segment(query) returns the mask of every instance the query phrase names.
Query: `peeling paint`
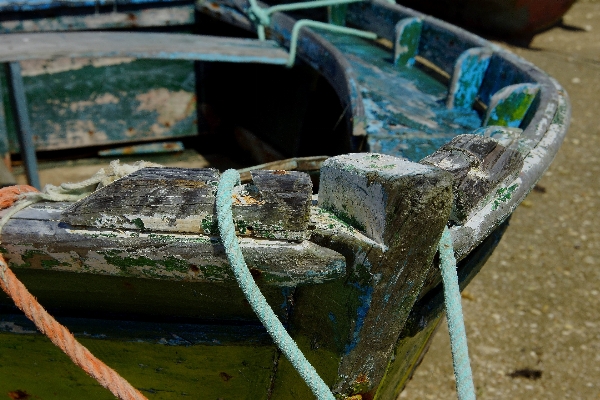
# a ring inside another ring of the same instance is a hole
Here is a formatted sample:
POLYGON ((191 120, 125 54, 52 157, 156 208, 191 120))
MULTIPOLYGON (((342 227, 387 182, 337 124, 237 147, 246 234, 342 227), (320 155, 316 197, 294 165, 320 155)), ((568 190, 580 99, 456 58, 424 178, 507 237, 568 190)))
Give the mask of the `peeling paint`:
POLYGON ((110 93, 104 93, 104 94, 97 96, 93 99, 75 102, 69 104, 69 109, 73 112, 83 111, 85 108, 97 105, 114 104, 118 104, 120 100, 117 97, 110 93))
POLYGON ((30 77, 45 74, 54 74, 62 72, 77 70, 81 69, 87 66, 99 67, 117 65, 126 63, 130 63, 136 59, 129 57, 115 57, 93 58, 72 58, 62 57, 48 60, 29 60, 21 61, 22 76, 26 76, 30 77))
POLYGON ((55 17, 12 20, 0 21, 0 33, 25 32, 62 31, 136 27, 178 25, 191 24, 194 20, 194 6, 182 6, 140 10, 141 11, 100 13, 77 16, 64 15, 55 17))
POLYGON ((177 91, 171 91, 165 88, 154 89, 145 93, 138 94, 136 98, 140 103, 136 111, 149 111, 158 113, 158 124, 153 124, 151 129, 157 133, 166 127, 170 127, 182 120, 192 115, 196 106, 194 94, 183 90, 177 91))

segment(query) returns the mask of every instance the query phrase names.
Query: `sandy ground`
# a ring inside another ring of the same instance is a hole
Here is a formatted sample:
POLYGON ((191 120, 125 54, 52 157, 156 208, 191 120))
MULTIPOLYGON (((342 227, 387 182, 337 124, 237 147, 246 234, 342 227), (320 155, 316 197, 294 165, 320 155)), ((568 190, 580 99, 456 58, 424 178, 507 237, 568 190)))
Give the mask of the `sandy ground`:
MULTIPOLYGON (((572 122, 567 137, 555 160, 536 188, 514 213, 510 226, 493 256, 467 289, 463 304, 476 391, 479 399, 600 399, 600 81, 600 1, 578 1, 565 17, 563 28, 554 28, 535 37, 529 48, 518 48, 500 43, 541 68, 560 82, 570 94, 572 109, 572 122)), ((447 330, 445 326, 437 332, 428 354, 399 398, 414 399, 456 399, 447 330)))

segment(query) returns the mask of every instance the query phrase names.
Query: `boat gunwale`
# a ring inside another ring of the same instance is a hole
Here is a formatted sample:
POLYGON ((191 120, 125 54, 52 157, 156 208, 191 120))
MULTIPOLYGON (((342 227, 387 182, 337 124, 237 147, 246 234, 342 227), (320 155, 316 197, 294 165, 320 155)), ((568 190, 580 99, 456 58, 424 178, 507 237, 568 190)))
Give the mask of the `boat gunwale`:
MULTIPOLYGON (((393 40, 395 21, 404 18, 420 18, 426 27, 452 33, 465 49, 480 46, 488 47, 515 69, 529 77, 532 82, 540 85, 539 99, 536 110, 521 135, 530 151, 519 177, 508 186, 518 183, 518 187, 509 200, 496 207, 491 207, 491 201, 469 219, 466 223, 452 227, 452 232, 456 245, 456 254, 460 260, 486 237, 494 226, 506 219, 522 200, 548 167, 557 151, 566 133, 570 116, 570 105, 564 89, 554 80, 533 64, 505 49, 463 29, 400 5, 390 4, 381 0, 373 0, 349 5, 349 14, 353 10, 362 11, 361 18, 366 18, 365 9, 383 15, 390 22, 358 27, 371 28, 380 36, 389 40, 393 40), (566 107, 566 113, 557 124, 553 124, 556 114, 566 107), (535 166, 530 166, 532 158, 539 160, 535 166), (553 137, 548 140, 550 133, 554 133, 553 137)), ((352 151, 352 136, 366 136, 363 123, 366 117, 361 94, 357 86, 350 64, 341 51, 320 35, 309 28, 304 28, 298 40, 309 40, 305 45, 317 45, 319 51, 329 55, 330 66, 324 65, 321 59, 316 59, 300 46, 298 56, 322 74, 336 90, 344 109, 349 106, 352 111, 345 118, 348 130, 352 132, 348 142, 343 144, 343 150, 352 151)), ((272 14, 270 32, 271 36, 281 45, 285 46, 289 45, 289 34, 296 20, 280 12, 272 14)), ((225 0, 222 3, 241 14, 247 4, 245 0, 225 0)), ((442 65, 434 60, 429 60, 448 73, 448 63, 442 65)), ((249 20, 247 25, 237 21, 247 29, 253 27, 249 20)), ((23 36, 45 34, 14 34, 15 38, 23 36)), ((163 55, 157 58, 170 58, 163 55)), ((174 33, 173 37, 182 36, 174 33)), ((104 57, 111 55, 102 53, 104 57)), ((172 56, 177 58, 179 53, 172 56)))
MULTIPOLYGON (((452 236, 455 243, 455 254, 460 261, 511 214, 539 180, 552 161, 566 134, 570 118, 570 105, 568 96, 560 84, 532 63, 505 49, 477 35, 439 19, 397 4, 391 4, 382 0, 364 1, 348 5, 348 13, 354 9, 373 8, 380 12, 386 12, 386 18, 394 17, 394 23, 369 26, 354 25, 359 28, 372 30, 381 37, 393 41, 395 23, 402 18, 418 18, 431 28, 452 33, 465 44, 464 48, 483 47, 491 48, 497 56, 530 79, 530 83, 540 84, 536 110, 529 117, 521 138, 529 149, 524 165, 517 179, 505 186, 518 185, 508 201, 496 204, 491 200, 463 224, 451 227, 452 236), (553 123, 558 113, 563 113, 559 122, 553 123)), ((352 88, 353 81, 352 68, 341 52, 311 28, 303 28, 299 37, 309 39, 330 51, 336 63, 340 66, 349 66, 343 69, 343 77, 347 83, 346 87, 352 88)), ((294 19, 280 12, 272 14, 271 32, 273 38, 283 45, 287 45, 277 28, 280 24, 291 31, 294 19)), ((350 96, 349 101, 354 112, 349 118, 355 129, 359 125, 359 131, 351 130, 354 136, 367 135, 357 122, 364 117, 364 107, 355 107, 353 103, 361 103, 362 97, 357 89, 355 97, 350 96)), ((306 52, 299 46, 298 57, 322 73, 323 67, 307 56, 306 52)), ((224 3, 239 12, 245 9, 246 0, 223 0, 218 3, 224 3)), ((334 87, 339 86, 339 76, 324 76, 334 87)), ((434 61, 427 59, 452 76, 453 71, 434 61)))

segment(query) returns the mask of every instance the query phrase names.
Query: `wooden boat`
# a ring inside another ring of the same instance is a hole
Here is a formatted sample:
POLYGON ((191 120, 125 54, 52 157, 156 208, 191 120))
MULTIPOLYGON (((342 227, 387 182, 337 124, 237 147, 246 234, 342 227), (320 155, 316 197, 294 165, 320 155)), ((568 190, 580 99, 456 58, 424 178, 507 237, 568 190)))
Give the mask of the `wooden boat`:
POLYGON ((412 0, 403 0, 399 3, 470 29, 506 37, 519 38, 526 38, 552 26, 560 21, 562 17, 576 1, 574 0, 548 0, 544 1, 526 0, 513 1, 495 0, 480 1, 462 0, 455 1, 437 0, 416 1, 412 0))
MULTIPOLYGON (((22 82, 16 62, 33 59, 120 57, 194 60, 200 92, 199 119, 207 118, 208 110, 229 123, 218 127, 221 134, 229 128, 245 141, 294 157, 323 153, 336 156, 323 162, 315 197, 308 176, 298 172, 253 172, 248 183, 235 189, 234 218, 243 251, 257 284, 310 362, 339 398, 395 399, 418 362, 443 313, 440 279, 435 254, 442 230, 449 225, 453 239, 461 288, 477 273, 501 237, 508 218, 550 164, 567 130, 570 108, 567 95, 557 83, 533 65, 480 38, 448 24, 397 5, 372 1, 334 6, 330 11, 332 25, 350 27, 369 39, 333 32, 322 24, 298 21, 274 9, 264 30, 268 40, 164 33, 100 32, 5 34, 0 47, 0 60, 8 64, 11 97, 19 137, 25 144, 29 134, 26 104, 18 95, 22 82)), ((221 242, 215 235, 214 201, 218 171, 145 168, 110 183, 79 202, 38 202, 13 215, 2 229, 2 253, 31 292, 90 349, 151 398, 167 397, 280 399, 312 397, 310 391, 262 328, 230 273, 221 242)), ((99 398, 109 395, 69 364, 7 300, 3 299, 0 386, 18 395, 99 398)), ((197 4, 198 31, 254 35, 257 17, 242 0, 225 0, 197 4)), ((314 160, 298 158, 294 164, 315 170, 314 160)), ((33 176, 31 147, 21 146, 33 176)))

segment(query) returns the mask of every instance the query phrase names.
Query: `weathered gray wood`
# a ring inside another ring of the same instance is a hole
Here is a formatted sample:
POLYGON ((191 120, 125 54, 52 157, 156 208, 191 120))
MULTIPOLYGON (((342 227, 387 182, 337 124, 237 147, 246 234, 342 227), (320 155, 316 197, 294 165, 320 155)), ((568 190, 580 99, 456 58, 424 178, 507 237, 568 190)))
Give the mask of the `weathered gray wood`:
MULTIPOLYGON (((386 370, 393 347, 421 288, 432 262, 442 230, 446 224, 452 203, 451 176, 442 170, 384 155, 362 153, 329 158, 322 166, 319 199, 319 205, 333 214, 354 230, 355 234, 347 235, 324 224, 318 224, 312 239, 317 243, 329 246, 345 255, 354 265, 348 267, 348 277, 343 288, 337 293, 331 290, 328 301, 332 310, 338 309, 337 303, 345 304, 350 315, 349 327, 335 321, 346 317, 340 313, 318 316, 304 309, 297 310, 298 314, 304 312, 305 330, 319 326, 320 344, 334 341, 339 335, 347 341, 342 353, 337 381, 334 386, 336 393, 347 395, 358 393, 364 394, 377 387, 386 370), (370 246, 356 240, 363 234, 374 242, 370 246)), ((306 287, 298 295, 310 290, 306 287)), ((318 295, 314 290, 315 301, 318 295)))
MULTIPOLYGON (((114 229, 130 229, 143 231, 216 234, 215 198, 219 177, 219 172, 213 169, 146 168, 129 175, 98 190, 86 198, 74 204, 62 214, 61 220, 71 225, 114 229)), ((306 238, 312 189, 312 182, 307 174, 291 171, 252 171, 253 184, 237 186, 233 195, 233 216, 237 231, 241 235, 276 239, 299 240, 306 238)))
POLYGON ((485 204, 490 201, 495 189, 499 191, 506 191, 510 199, 510 191, 515 189, 499 187, 503 184, 511 182, 517 177, 523 166, 523 157, 519 151, 501 145, 492 138, 475 135, 459 135, 430 156, 423 159, 421 163, 434 166, 449 172, 454 176, 453 190, 454 196, 454 202, 450 219, 457 224, 462 224, 475 212, 485 204))
POLYGON ((8 11, 0 22, 0 33, 31 32, 66 31, 94 30, 168 26, 174 26, 189 25, 194 23, 194 8, 192 4, 153 7, 138 9, 129 7, 113 9, 109 12, 99 12, 87 2, 87 4, 76 4, 70 1, 57 1, 53 3, 59 7, 80 8, 76 12, 62 11, 48 13, 46 5, 39 4, 36 12, 36 5, 31 6, 30 1, 23 1, 20 6, 11 0, 12 4, 5 8, 0 7, 0 12, 8 11), (18 13, 19 8, 28 13, 18 13))
POLYGON ((251 171, 260 170, 288 170, 311 171, 318 171, 321 167, 324 161, 330 157, 326 156, 313 156, 311 157, 297 157, 270 162, 238 170, 240 174, 240 178, 243 183, 251 181, 251 171))
MULTIPOLYGON (((12 267, 46 269, 58 271, 159 279, 209 282, 234 281, 223 247, 218 238, 200 234, 186 234, 145 232, 123 229, 98 229, 70 226, 60 221, 61 215, 71 203, 38 203, 14 215, 4 227, 2 233, 2 246, 7 260, 12 267)), ((286 241, 240 238, 240 244, 247 263, 252 272, 264 283, 281 286, 295 286, 300 284, 319 283, 343 276, 345 269, 345 259, 338 253, 310 242, 291 243, 286 241)))
POLYGON ((507 148, 513 148, 518 150, 525 156, 527 151, 530 150, 522 145, 519 140, 523 132, 523 130, 519 128, 514 128, 502 126, 489 126, 480 128, 473 132, 473 134, 486 137, 489 137, 493 139, 501 145, 507 148))
POLYGON ((246 63, 261 63, 285 65, 289 54, 273 41, 261 41, 255 40, 192 35, 143 32, 65 32, 61 33, 34 33, 5 35, 0 48, 0 62, 20 61, 35 59, 50 59, 60 57, 129 57, 145 59, 192 60, 246 63))

